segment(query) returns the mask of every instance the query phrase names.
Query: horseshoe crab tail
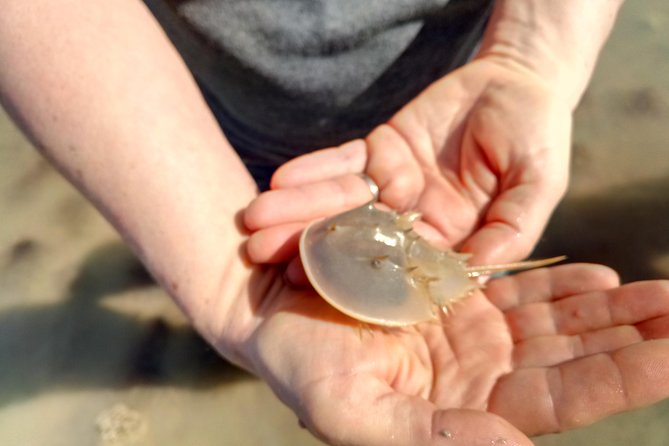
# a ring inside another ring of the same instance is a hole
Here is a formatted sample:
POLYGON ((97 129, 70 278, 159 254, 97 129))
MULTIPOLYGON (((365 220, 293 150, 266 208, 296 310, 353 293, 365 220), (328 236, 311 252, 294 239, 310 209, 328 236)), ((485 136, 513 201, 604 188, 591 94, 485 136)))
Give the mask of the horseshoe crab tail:
POLYGON ((560 262, 566 259, 566 256, 563 255, 544 259, 532 260, 500 264, 473 266, 465 267, 465 271, 470 278, 476 278, 480 276, 484 276, 502 272, 507 272, 525 270, 543 267, 560 262))

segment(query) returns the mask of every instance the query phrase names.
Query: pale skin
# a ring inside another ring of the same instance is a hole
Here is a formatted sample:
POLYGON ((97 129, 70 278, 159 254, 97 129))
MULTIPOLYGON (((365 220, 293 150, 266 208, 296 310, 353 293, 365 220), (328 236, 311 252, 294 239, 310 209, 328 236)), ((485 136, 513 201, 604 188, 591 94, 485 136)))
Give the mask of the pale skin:
POLYGON ((249 254, 253 260, 261 262, 284 261, 294 253, 294 243, 305 222, 363 203, 370 198, 364 184, 354 174, 363 171, 374 179, 380 187, 380 201, 395 209, 416 211, 438 232, 427 235, 449 246, 475 254, 472 261, 480 264, 516 261, 525 257, 535 244, 549 216, 565 190, 569 161, 570 109, 559 99, 553 98, 549 88, 534 75, 499 63, 494 59, 478 59, 437 82, 402 110, 387 124, 376 129, 363 141, 354 141, 337 148, 323 150, 293 160, 281 167, 272 180, 273 190, 254 200, 245 216, 245 223, 254 231, 249 244, 249 254), (318 200, 318 196, 327 196, 328 200, 318 200), (450 100, 442 105, 444 96, 450 100))
POLYGON ((296 236, 306 222, 363 203, 368 197, 365 186, 352 175, 363 171, 374 179, 381 188, 381 201, 395 209, 421 211, 425 220, 439 231, 433 236, 448 245, 474 254, 472 261, 481 264, 519 260, 529 254, 567 185, 572 111, 576 106, 591 75, 597 55, 612 26, 620 1, 600 0, 592 2, 573 0, 559 2, 510 0, 497 2, 480 49, 473 62, 437 81, 395 115, 388 123, 373 130, 367 138, 300 157, 282 166, 272 180, 272 192, 260 196, 250 207, 245 220, 248 227, 255 231, 248 246, 251 258, 260 262, 285 261, 294 251, 296 236))
MULTIPOLYGON (((223 356, 264 378, 313 433, 331 443, 352 445, 485 444, 504 439, 509 444, 530 444, 527 435, 558 431, 584 425, 616 412, 649 404, 669 395, 669 343, 669 286, 662 281, 619 286, 614 272, 595 265, 570 265, 534 271, 496 281, 466 301, 444 324, 427 324, 396 331, 359 332, 357 325, 328 306, 309 289, 289 285, 280 266, 253 266, 245 256, 241 213, 257 195, 254 183, 219 130, 182 61, 140 1, 122 0, 114 2, 70 0, 64 2, 1 0, 0 5, 0 94, 4 104, 41 151, 88 197, 114 225, 191 320, 194 326, 223 356)), ((382 198, 390 204, 403 197, 381 181, 383 170, 380 163, 372 175, 382 184, 382 198)), ((350 204, 365 197, 366 190, 354 175, 343 175, 351 185, 350 204)), ((456 233, 453 242, 466 240, 468 217, 456 233)), ((321 182, 323 172, 299 181, 304 185, 321 182)), ((435 194, 455 184, 435 179, 435 194)), ((438 220, 429 221, 434 234, 446 233, 438 220)), ((436 135, 440 132, 416 130, 417 135, 436 135)), ((404 205, 414 205, 410 196, 404 205)))

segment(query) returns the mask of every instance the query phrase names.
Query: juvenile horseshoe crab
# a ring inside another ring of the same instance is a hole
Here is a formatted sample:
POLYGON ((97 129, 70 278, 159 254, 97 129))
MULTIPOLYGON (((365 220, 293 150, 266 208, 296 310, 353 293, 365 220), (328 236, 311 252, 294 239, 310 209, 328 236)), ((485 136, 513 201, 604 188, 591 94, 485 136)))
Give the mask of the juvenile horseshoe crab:
POLYGON ((563 257, 498 265, 470 266, 466 262, 470 255, 440 250, 432 246, 413 230, 413 223, 420 215, 415 213, 401 214, 377 209, 372 201, 360 207, 311 224, 303 232, 300 239, 300 255, 308 278, 318 293, 333 306, 345 314, 363 322, 386 326, 404 326, 437 319, 437 308, 447 312, 454 303, 466 297, 482 286, 477 279, 479 276, 508 271, 535 268, 561 261, 563 257))

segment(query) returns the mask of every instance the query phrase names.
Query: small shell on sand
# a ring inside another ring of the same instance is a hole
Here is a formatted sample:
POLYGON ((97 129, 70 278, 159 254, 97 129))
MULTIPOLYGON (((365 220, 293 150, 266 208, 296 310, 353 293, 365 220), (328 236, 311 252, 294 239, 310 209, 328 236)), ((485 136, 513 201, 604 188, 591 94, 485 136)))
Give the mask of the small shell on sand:
POLYGON ((137 445, 141 444, 145 437, 147 432, 147 424, 143 416, 138 412, 121 403, 118 403, 98 415, 95 421, 100 440, 99 444, 103 446, 120 446, 137 445))

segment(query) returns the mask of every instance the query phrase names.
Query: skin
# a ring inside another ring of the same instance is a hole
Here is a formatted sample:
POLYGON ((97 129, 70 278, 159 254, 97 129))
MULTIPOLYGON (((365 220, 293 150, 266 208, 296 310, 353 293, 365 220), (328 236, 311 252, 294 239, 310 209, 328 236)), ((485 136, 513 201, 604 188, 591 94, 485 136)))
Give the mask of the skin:
POLYGON ((277 172, 272 183, 274 190, 262 195, 252 203, 245 215, 245 223, 254 231, 249 244, 249 254, 254 261, 284 261, 294 254, 294 236, 303 228, 299 223, 340 211, 339 206, 362 204, 370 198, 364 183, 353 175, 361 168, 376 181, 381 190, 380 201, 395 209, 420 211, 422 220, 437 230, 423 235, 440 244, 474 254, 471 264, 487 264, 511 262, 524 258, 535 244, 549 216, 565 190, 568 173, 570 113, 563 103, 553 100, 546 87, 526 73, 517 72, 489 59, 480 59, 441 79, 403 109, 387 124, 376 129, 363 141, 356 141, 342 147, 313 153, 291 161, 277 172), (318 194, 329 197, 328 202, 315 199, 318 194), (459 98, 455 105, 441 98, 459 98), (533 110, 531 120, 522 110, 533 110), (327 170, 315 166, 329 166, 327 170))
MULTIPOLYGON (((479 52, 471 63, 438 80, 400 111, 387 123, 375 129, 363 140, 349 142, 295 159, 280 168, 272 180, 272 191, 262 195, 250 205, 244 221, 254 233, 249 243, 249 255, 256 262, 285 261, 294 255, 296 235, 306 222, 357 206, 370 199, 365 184, 353 176, 362 171, 374 179, 381 189, 380 200, 394 209, 420 211, 427 223, 438 231, 428 236, 446 246, 473 253, 472 264, 501 263, 522 259, 531 252, 549 217, 567 187, 572 114, 591 75, 597 55, 612 26, 620 1, 577 1, 551 2, 530 0, 497 2, 479 52)), ((299 268, 291 267, 291 274, 299 275, 299 268)))
POLYGON ((455 316, 443 319, 443 325, 426 323, 398 330, 361 329, 313 295, 312 290, 277 289, 277 299, 260 311, 267 316, 255 332, 256 368, 312 432, 332 444, 355 445, 403 445, 454 444, 458 445, 511 444, 531 444, 526 436, 554 432, 589 424, 615 412, 647 404, 664 397, 669 389, 669 379, 663 369, 669 360, 669 285, 665 282, 645 282, 619 287, 615 273, 603 266, 575 264, 531 271, 491 282, 484 292, 477 292, 455 310, 455 316), (296 339, 311 339, 296 348, 296 339), (448 440, 439 433, 445 430, 452 434, 448 440))
MULTIPOLYGON (((509 444, 530 444, 526 435, 572 428, 616 412, 648 404, 668 395, 669 350, 666 339, 668 287, 663 281, 618 287, 614 273, 598 266, 572 265, 502 279, 476 295, 445 325, 424 325, 401 332, 361 332, 307 288, 297 288, 286 281, 283 267, 251 264, 243 247, 248 238, 241 224, 241 214, 257 193, 253 182, 216 124, 183 62, 142 3, 134 0, 101 1, 65 0, 61 2, 0 0, 0 95, 3 104, 42 152, 111 222, 202 334, 224 357, 263 377, 315 435, 335 445, 486 444, 503 439, 509 444)), ((365 192, 351 175, 352 201, 365 192)))

